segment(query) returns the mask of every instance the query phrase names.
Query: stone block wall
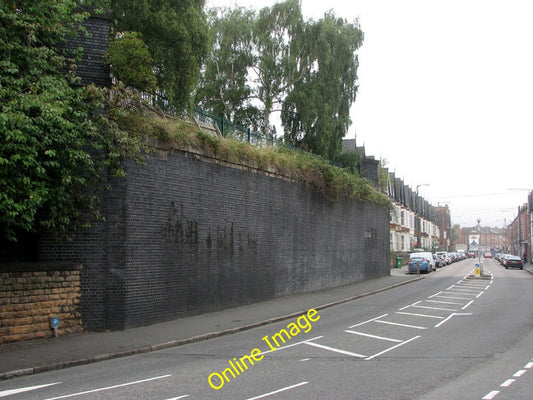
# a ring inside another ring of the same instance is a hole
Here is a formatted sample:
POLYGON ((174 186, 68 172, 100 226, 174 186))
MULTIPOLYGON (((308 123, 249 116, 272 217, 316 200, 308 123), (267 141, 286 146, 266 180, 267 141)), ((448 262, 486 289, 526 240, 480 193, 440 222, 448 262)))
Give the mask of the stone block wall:
POLYGON ((78 332, 82 330, 81 309, 80 275, 81 266, 69 264, 64 265, 35 263, 25 264, 4 264, 0 266, 0 344, 10 342, 49 337, 53 336, 53 331, 50 327, 50 317, 59 317, 58 334, 78 332))

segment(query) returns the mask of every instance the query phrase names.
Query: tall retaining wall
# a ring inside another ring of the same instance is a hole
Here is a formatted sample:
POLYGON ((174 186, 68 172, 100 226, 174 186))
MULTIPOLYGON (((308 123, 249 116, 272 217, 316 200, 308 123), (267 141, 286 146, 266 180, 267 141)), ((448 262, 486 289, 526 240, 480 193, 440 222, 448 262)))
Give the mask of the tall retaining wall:
POLYGON ((84 327, 91 330, 120 329, 271 299, 280 296, 323 289, 387 275, 389 274, 389 217, 386 209, 360 202, 344 199, 334 203, 324 199, 302 184, 265 174, 251 168, 225 164, 189 153, 160 150, 146 159, 146 165, 127 164, 127 178, 117 182, 104 198, 103 211, 108 221, 91 231, 86 232, 69 244, 56 244, 51 237, 41 236, 40 255, 41 260, 75 260, 82 263, 82 311, 84 327))

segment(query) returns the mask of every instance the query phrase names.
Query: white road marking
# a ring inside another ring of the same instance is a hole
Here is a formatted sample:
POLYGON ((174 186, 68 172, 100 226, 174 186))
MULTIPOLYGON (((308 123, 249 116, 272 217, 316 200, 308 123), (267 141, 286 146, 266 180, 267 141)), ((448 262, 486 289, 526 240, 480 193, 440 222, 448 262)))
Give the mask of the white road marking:
POLYGON ((450 319, 455 316, 468 316, 473 315, 470 313, 452 313, 446 318, 442 321, 435 325, 435 328, 437 328, 444 324, 445 323, 450 319))
POLYGON ((427 329, 427 327, 423 327, 419 326, 410 325, 398 323, 388 321, 380 320, 376 320, 375 322, 392 325, 405 327, 423 330, 427 329))
POLYGON ((314 338, 298 342, 288 345, 276 348, 273 350, 268 350, 261 353, 259 353, 259 355, 263 355, 271 353, 275 351, 283 350, 285 349, 309 342, 315 340, 319 340, 317 339, 323 338, 323 336, 319 336, 314 338))
POLYGON ((500 392, 501 391, 494 390, 496 391, 492 391, 483 397, 482 400, 491 400, 495 398, 500 392))
POLYGON ((514 377, 521 377, 524 373, 528 372, 525 370, 520 370, 516 372, 513 376, 514 377))
POLYGON ((464 297, 450 296, 440 295, 437 297, 450 299, 465 300, 470 300, 470 298, 464 297))
POLYGON ((453 292, 455 291, 460 292, 464 292, 464 294, 473 294, 479 292, 479 288, 463 288, 457 287, 452 290, 449 291, 453 292))
POLYGON ((315 347, 323 349, 341 354, 347 355, 358 358, 366 358, 367 356, 356 353, 350 352, 344 350, 338 349, 323 345, 312 342, 305 342, 305 344, 315 347))
POLYGON ((399 310, 402 311, 410 307, 413 307, 422 302, 420 301, 418 301, 410 305, 400 308, 399 310))
POLYGON ((155 380, 167 378, 173 375, 167 374, 169 375, 165 375, 146 379, 112 386, 101 388, 75 393, 47 399, 45 400, 55 400, 79 396, 87 394, 99 392, 114 389, 132 385, 143 383, 155 380))
POLYGON ((483 291, 479 293, 476 297, 477 298, 478 298, 485 292, 483 291))
POLYGON ((177 397, 166 399, 167 400, 179 400, 190 396, 188 395, 185 395, 177 397))
POLYGON ((461 305, 464 303, 452 302, 448 301, 430 300, 426 300, 426 302, 442 304, 457 305, 461 305))
POLYGON ((434 310, 443 311, 457 311, 456 309, 442 308, 437 307, 421 306, 417 305, 412 307, 417 308, 418 308, 434 310))
POLYGON ((252 398, 246 399, 249 400, 255 400, 263 398, 279 393, 301 386, 308 384, 308 382, 302 382, 300 383, 271 392, 258 396, 252 398))
POLYGON ((0 397, 4 397, 9 396, 15 394, 22 393, 47 387, 59 384, 61 384, 61 382, 55 382, 53 383, 34 386, 25 387, 14 389, 7 390, 3 391, 0 391, 0 397))
POLYGON ((363 322, 350 326, 347 328, 352 328, 360 326, 370 322, 372 322, 382 318, 386 316, 388 316, 388 314, 384 314, 380 316, 363 322))
POLYGON ((530 362, 524 366, 524 368, 529 369, 533 367, 533 362, 530 362))
POLYGON ((449 291, 445 292, 446 295, 450 295, 457 296, 457 295, 462 296, 466 296, 468 295, 473 296, 478 293, 480 292, 478 291, 475 292, 477 293, 468 293, 460 292, 449 291))
POLYGON ((345 332, 357 335, 381 340, 395 342, 400 343, 404 341, 399 339, 390 338, 374 335, 369 334, 361 332, 348 330, 345 330, 345 332))
POLYGON ((437 293, 428 297, 428 298, 432 299, 431 298, 438 296, 443 292, 441 291, 437 293))
POLYGON ((396 312, 396 314, 413 316, 429 318, 439 319, 443 319, 445 317, 440 316, 436 316, 423 314, 414 313, 400 312, 396 312))
POLYGON ((471 300, 471 301, 467 303, 467 304, 462 307, 463 310, 467 308, 473 303, 474 303, 474 300, 471 300))
POLYGON ((309 358, 305 358, 299 361, 303 362, 308 361, 311 359, 309 358))
POLYGON ((364 360, 370 360, 377 357, 382 355, 390 351, 399 347, 412 341, 421 337, 422 336, 418 335, 399 344, 391 347, 385 350, 367 358, 364 360))
POLYGON ((508 387, 516 381, 515 379, 508 379, 499 386, 503 387, 508 387))

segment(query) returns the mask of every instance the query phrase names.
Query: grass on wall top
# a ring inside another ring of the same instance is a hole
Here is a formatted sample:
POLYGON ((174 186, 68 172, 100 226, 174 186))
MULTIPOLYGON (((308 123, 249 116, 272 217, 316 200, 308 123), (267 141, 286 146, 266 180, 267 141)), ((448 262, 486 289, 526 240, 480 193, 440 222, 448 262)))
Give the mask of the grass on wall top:
POLYGON ((195 125, 183 120, 163 117, 149 113, 131 114, 121 120, 121 127, 126 130, 139 135, 157 138, 181 150, 192 150, 221 160, 275 173, 287 178, 302 182, 327 199, 335 203, 339 198, 344 197, 378 205, 385 208, 389 208, 391 204, 390 200, 387 196, 376 189, 365 179, 344 169, 333 166, 323 159, 314 155, 297 151, 281 146, 275 146, 255 147, 247 143, 228 137, 213 136, 203 131, 195 125))

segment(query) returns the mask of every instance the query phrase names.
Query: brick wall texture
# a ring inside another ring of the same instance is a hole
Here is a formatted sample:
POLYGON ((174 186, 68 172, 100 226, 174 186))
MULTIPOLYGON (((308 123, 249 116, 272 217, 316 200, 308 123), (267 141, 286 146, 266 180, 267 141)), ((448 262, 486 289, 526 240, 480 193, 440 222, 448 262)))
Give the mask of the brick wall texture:
POLYGON ((4 265, 0 274, 0 344, 9 342, 54 336, 49 321, 49 317, 58 317, 60 321, 57 334, 77 332, 82 331, 81 314, 80 269, 74 266, 57 270, 53 265, 35 270, 36 264, 12 269, 4 265))
POLYGON ((389 274, 389 218, 387 210, 370 204, 343 199, 333 203, 320 197, 303 184, 264 174, 252 169, 227 165, 188 153, 158 151, 157 156, 148 156, 144 166, 128 163, 126 179, 116 182, 105 196, 102 209, 108 221, 67 244, 55 244, 52 238, 41 235, 40 256, 42 260, 76 260, 83 265, 81 280, 83 324, 89 330, 123 329, 260 301, 352 283, 389 274))

